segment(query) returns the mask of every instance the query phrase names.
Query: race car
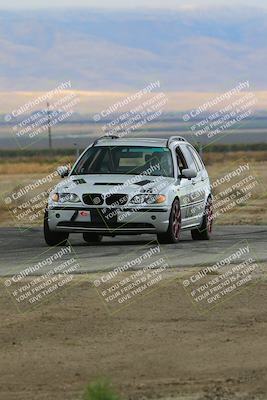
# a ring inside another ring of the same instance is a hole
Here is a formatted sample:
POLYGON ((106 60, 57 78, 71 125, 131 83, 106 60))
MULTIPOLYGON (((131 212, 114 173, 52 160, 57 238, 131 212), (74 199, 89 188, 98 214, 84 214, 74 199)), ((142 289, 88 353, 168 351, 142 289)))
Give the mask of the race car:
POLYGON ((58 168, 58 172, 63 179, 50 193, 44 216, 44 236, 46 243, 50 246, 63 245, 68 238, 70 233, 82 233, 85 241, 89 243, 96 243, 101 241, 103 236, 156 234, 159 243, 178 243, 181 236, 181 231, 190 230, 193 240, 209 240, 212 232, 213 212, 211 186, 207 171, 201 158, 196 150, 184 137, 174 136, 168 139, 160 138, 120 138, 116 136, 105 136, 94 141, 79 157, 71 169, 64 166, 58 168))

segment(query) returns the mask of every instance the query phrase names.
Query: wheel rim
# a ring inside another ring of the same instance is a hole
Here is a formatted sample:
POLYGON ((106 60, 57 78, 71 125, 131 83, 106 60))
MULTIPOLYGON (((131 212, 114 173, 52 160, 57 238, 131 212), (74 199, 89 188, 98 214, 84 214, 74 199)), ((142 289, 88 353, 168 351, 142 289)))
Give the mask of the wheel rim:
POLYGON ((178 203, 175 203, 174 208, 173 206, 172 221, 172 227, 173 235, 176 240, 178 240, 180 236, 181 224, 181 213, 180 208, 178 203))
POLYGON ((207 207, 207 212, 206 210, 207 216, 207 229, 210 234, 212 232, 213 218, 213 210, 212 203, 213 202, 209 201, 207 207))

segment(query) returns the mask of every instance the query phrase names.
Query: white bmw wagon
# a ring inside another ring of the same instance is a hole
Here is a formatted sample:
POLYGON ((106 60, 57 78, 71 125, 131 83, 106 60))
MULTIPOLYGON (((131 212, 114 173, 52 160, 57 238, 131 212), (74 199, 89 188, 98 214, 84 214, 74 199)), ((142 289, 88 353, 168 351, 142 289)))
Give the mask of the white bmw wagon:
POLYGON ((208 174, 201 158, 193 146, 182 137, 172 137, 168 139, 150 138, 119 138, 115 136, 105 136, 97 140, 86 149, 77 160, 71 170, 66 167, 59 167, 58 171, 63 179, 50 193, 44 217, 44 235, 46 243, 51 246, 62 244, 67 240, 70 233, 82 233, 85 241, 89 243, 100 242, 103 236, 156 234, 159 243, 178 243, 182 230, 190 230, 193 240, 210 240, 212 229, 212 193, 208 174))

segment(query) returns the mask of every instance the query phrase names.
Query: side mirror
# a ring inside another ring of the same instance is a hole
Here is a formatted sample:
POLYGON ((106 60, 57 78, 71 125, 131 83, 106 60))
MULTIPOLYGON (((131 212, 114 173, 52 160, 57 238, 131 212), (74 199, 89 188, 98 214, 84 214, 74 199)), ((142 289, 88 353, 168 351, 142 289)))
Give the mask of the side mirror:
POLYGON ((66 166, 61 166, 57 168, 57 172, 61 178, 63 178, 68 176, 70 171, 68 167, 66 166))
POLYGON ((193 169, 182 169, 182 175, 181 173, 180 178, 190 179, 189 180, 196 177, 197 176, 197 172, 193 169))

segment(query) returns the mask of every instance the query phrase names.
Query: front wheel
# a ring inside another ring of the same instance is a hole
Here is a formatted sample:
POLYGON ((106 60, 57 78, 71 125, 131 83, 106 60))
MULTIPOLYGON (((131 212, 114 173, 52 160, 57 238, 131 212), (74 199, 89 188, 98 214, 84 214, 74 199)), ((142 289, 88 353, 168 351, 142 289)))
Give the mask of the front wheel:
POLYGON ((69 236, 69 233, 61 232, 55 232, 50 230, 48 222, 48 214, 46 210, 44 217, 44 226, 43 224, 44 230, 44 238, 47 245, 51 246, 55 246, 59 245, 64 246, 69 236))
POLYGON ((178 243, 180 239, 181 227, 181 211, 180 204, 178 199, 175 199, 172 205, 171 211, 170 213, 169 224, 168 229, 166 233, 161 233, 157 234, 158 242, 163 244, 167 244, 178 243))
POLYGON ((210 240, 212 231, 213 219, 213 210, 212 199, 209 197, 206 205, 201 226, 197 229, 191 230, 191 235, 193 240, 210 240))

